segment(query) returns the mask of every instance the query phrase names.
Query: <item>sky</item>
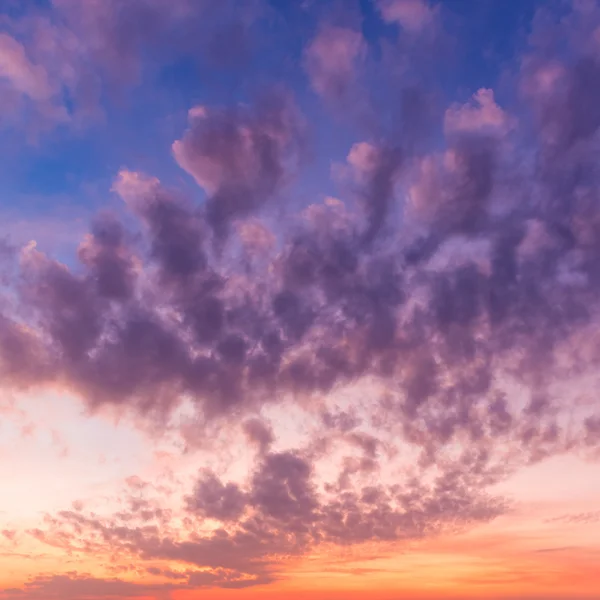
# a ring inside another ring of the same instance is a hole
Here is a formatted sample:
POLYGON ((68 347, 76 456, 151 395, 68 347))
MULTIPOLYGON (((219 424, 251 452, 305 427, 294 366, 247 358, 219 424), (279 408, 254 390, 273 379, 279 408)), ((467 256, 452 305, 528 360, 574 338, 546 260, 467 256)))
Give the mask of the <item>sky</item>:
POLYGON ((600 0, 0 0, 0 600, 259 600, 274 598, 329 600, 590 600, 600 598, 600 380, 600 0))

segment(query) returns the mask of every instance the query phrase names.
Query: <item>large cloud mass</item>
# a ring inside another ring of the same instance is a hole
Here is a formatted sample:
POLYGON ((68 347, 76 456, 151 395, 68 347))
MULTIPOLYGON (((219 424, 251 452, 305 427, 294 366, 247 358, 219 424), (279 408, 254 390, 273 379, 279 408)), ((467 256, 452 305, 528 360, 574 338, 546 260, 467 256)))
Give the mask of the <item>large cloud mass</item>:
MULTIPOLYGON (((252 586, 275 580, 281 560, 322 548, 416 539, 490 520, 510 509, 508 501, 490 490, 520 468, 569 451, 591 456, 600 444, 600 408, 597 403, 579 404, 563 391, 574 379, 597 370, 600 297, 600 211, 597 168, 600 119, 600 53, 586 37, 576 11, 563 23, 569 52, 540 44, 550 36, 536 29, 518 71, 513 115, 501 105, 491 89, 480 89, 465 103, 452 103, 437 121, 445 143, 419 154, 401 135, 390 140, 372 136, 351 146, 342 171, 350 182, 347 202, 331 198, 298 208, 288 188, 302 171, 309 126, 291 92, 278 86, 263 93, 254 106, 196 106, 189 111, 189 127, 171 147, 175 160, 204 191, 202 202, 142 172, 124 169, 114 176, 113 192, 123 201, 124 211, 99 213, 72 259, 60 261, 30 245, 2 253, 8 276, 0 317, 0 378, 13 390, 58 386, 72 391, 93 411, 117 409, 161 431, 181 430, 191 446, 205 444, 209 431, 240 431, 248 445, 249 465, 244 477, 233 480, 206 467, 190 482, 177 519, 155 501, 132 502, 124 513, 99 516, 81 509, 50 516, 33 537, 58 548, 105 556, 117 552, 139 561, 169 561, 182 567, 177 573, 153 566, 154 574, 175 581, 177 588, 252 586), (309 434, 294 447, 283 447, 267 417, 278 409, 310 418, 309 434), (181 410, 192 416, 182 426, 181 410)), ((167 43, 174 23, 186 19, 192 3, 133 2, 118 16, 115 2, 81 4, 63 0, 55 3, 72 31, 85 31, 99 70, 118 60, 117 79, 135 77, 140 49, 156 36, 167 43)), ((329 100, 347 96, 357 82, 354 69, 367 53, 367 41, 354 29, 326 26, 307 45, 304 62, 314 91, 329 100)), ((58 102, 44 66, 33 61, 15 38, 0 34, 0 79, 16 93, 56 107, 58 102)), ((77 597, 84 585, 108 595, 161 593, 160 588, 129 589, 124 582, 78 577, 31 580, 28 598, 77 597)), ((379 1, 381 16, 414 35, 438 26, 438 11, 422 1, 379 1)))

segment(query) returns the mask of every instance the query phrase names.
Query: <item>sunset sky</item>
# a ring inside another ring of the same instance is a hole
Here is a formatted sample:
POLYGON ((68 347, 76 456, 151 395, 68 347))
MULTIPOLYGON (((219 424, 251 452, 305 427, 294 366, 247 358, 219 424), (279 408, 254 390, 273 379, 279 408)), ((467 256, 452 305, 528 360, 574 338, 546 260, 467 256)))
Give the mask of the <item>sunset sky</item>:
POLYGON ((594 600, 600 594, 600 0, 0 0, 0 600, 301 600, 594 600))

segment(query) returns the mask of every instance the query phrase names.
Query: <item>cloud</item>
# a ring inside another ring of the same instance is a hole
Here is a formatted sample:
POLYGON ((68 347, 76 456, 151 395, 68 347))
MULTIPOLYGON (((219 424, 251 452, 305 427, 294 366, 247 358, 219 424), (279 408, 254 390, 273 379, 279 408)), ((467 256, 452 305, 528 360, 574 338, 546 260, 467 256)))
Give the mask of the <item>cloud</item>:
MULTIPOLYGON (((123 507, 101 513, 81 506, 52 515, 27 533, 37 543, 95 558, 120 555, 180 589, 215 586, 238 588, 275 582, 287 562, 326 548, 416 540, 485 523, 510 510, 510 501, 493 494, 494 487, 519 469, 566 452, 594 453, 600 440, 597 402, 580 407, 569 394, 575 377, 595 373, 599 357, 595 332, 600 307, 598 265, 600 238, 597 186, 596 58, 572 48, 572 57, 551 58, 534 47, 522 66, 520 95, 535 118, 533 128, 517 128, 489 89, 480 89, 466 105, 450 105, 441 123, 447 136, 421 154, 396 137, 371 136, 351 146, 347 159, 351 198, 299 205, 288 185, 300 168, 306 124, 289 92, 268 91, 253 104, 216 108, 203 104, 190 110, 188 130, 171 147, 177 162, 205 192, 201 201, 142 173, 123 169, 117 175, 112 190, 123 199, 125 216, 101 212, 73 256, 62 262, 29 245, 10 259, 0 322, 0 373, 7 388, 58 384, 77 393, 86 408, 113 409, 180 441, 195 436, 210 448, 218 436, 240 436, 245 473, 205 464, 172 507, 154 501, 142 479, 129 479, 123 507), (298 218, 278 219, 283 204, 288 216, 298 206, 298 218), (277 421, 278 410, 291 424, 291 434, 277 421)), ((335 96, 344 87, 334 77, 351 79, 363 49, 355 31, 323 29, 307 51, 309 73, 318 92, 335 96)), ((26 588, 32 598, 64 595, 167 593, 171 588, 140 588, 120 582, 73 575, 33 579, 26 588)), ((424 2, 381 2, 383 17, 414 33, 429 28, 437 12, 424 2)), ((136 3, 132 11, 142 19, 123 43, 126 56, 162 27, 158 5, 136 3)), ((129 35, 114 25, 108 12, 109 38, 129 35)))
POLYGON ((261 12, 261 1, 251 1, 232 15, 232 4, 227 2, 216 5, 206 1, 176 0, 168 5, 158 0, 133 0, 125 6, 118 0, 82 4, 74 0, 53 0, 51 15, 60 23, 64 23, 78 42, 71 58, 82 59, 100 72, 108 86, 130 86, 139 84, 149 64, 144 58, 149 53, 152 62, 161 63, 183 56, 188 57, 198 63, 208 60, 217 63, 220 69, 240 65, 240 53, 248 54, 252 50, 249 32, 253 22, 261 12), (235 38, 237 43, 232 43, 231 38, 235 38))
POLYGON ((237 227, 239 238, 246 252, 251 256, 263 256, 269 253, 275 248, 276 242, 275 235, 264 224, 257 220, 243 220, 237 227))
POLYGON ((171 591, 178 589, 176 585, 145 585, 114 579, 102 579, 85 575, 69 574, 67 575, 39 576, 26 583, 23 589, 8 589, 0 590, 0 597, 4 600, 13 600, 25 598, 51 600, 93 600, 107 598, 147 598, 151 595, 157 599, 168 598, 171 591))
POLYGON ((38 120, 36 133, 64 124, 80 129, 98 122, 108 108, 122 107, 129 91, 143 84, 164 65, 185 58, 197 64, 217 65, 221 69, 234 69, 241 73, 253 51, 254 42, 251 30, 263 8, 260 0, 250 2, 234 13, 229 2, 217 5, 204 1, 176 0, 167 4, 159 0, 132 0, 125 5, 119 0, 80 3, 74 0, 53 0, 25 11, 11 11, 3 21, 11 35, 3 34, 0 40, 0 83, 7 80, 10 84, 9 93, 3 94, 3 109, 11 108, 9 124, 27 122, 26 116, 33 110, 38 120), (29 102, 23 104, 19 96, 27 96, 29 102))
POLYGON ((17 120, 24 114, 28 114, 30 120, 32 116, 46 126, 68 122, 69 118, 68 113, 62 105, 59 90, 44 65, 33 61, 28 55, 26 47, 18 40, 3 32, 0 36, 0 90, 3 96, 0 108, 2 112, 2 124, 10 124, 13 120, 17 120))
POLYGON ((223 485, 214 473, 207 472, 197 482, 193 494, 187 500, 188 509, 193 512, 201 514, 208 518, 226 522, 227 521, 239 519, 244 511, 246 503, 246 499, 244 494, 236 484, 230 483, 223 485))
POLYGON ((101 3, 95 2, 82 4, 73 0, 54 0, 53 9, 66 21, 70 28, 80 40, 85 42, 78 47, 90 55, 91 60, 107 74, 109 78, 127 84, 140 78, 142 50, 162 42, 164 38, 175 40, 173 28, 176 24, 203 11, 204 2, 198 3, 195 11, 192 4, 186 0, 176 0, 167 7, 164 3, 153 0, 134 0, 125 6, 116 0, 110 0, 101 3))
POLYGON ((467 133, 475 133, 503 136, 514 127, 514 120, 508 115, 496 104, 493 91, 488 89, 480 89, 473 97, 473 102, 462 106, 456 105, 447 109, 444 119, 444 126, 446 134, 467 133))
POLYGON ((35 334, 29 329, 21 324, 2 317, 0 321, 0 372, 4 381, 17 386, 33 384, 50 376, 51 360, 46 354, 35 334))
POLYGON ((427 0, 379 0, 378 4, 379 10, 383 18, 387 22, 397 23, 410 33, 419 33, 433 25, 435 21, 437 11, 428 4, 427 0))
POLYGON ((589 511, 591 512, 568 514, 562 515, 552 518, 546 520, 546 522, 551 523, 555 523, 584 524, 594 523, 600 521, 600 511, 589 511))
POLYGON ((53 93, 47 74, 43 67, 33 64, 27 56, 23 45, 13 38, 6 34, 0 34, 0 77, 6 79, 18 92, 26 95, 34 100, 45 101, 49 100, 53 93))
MULTIPOLYGON (((365 378, 397 382, 401 424, 418 430, 418 415, 447 443, 460 432, 491 428, 500 436, 519 431, 524 445, 552 446, 552 428, 528 430, 529 420, 514 407, 502 408, 490 383, 498 375, 539 378, 542 362, 555 360, 570 338, 590 322, 596 286, 592 283, 595 241, 592 194, 579 187, 567 219, 550 205, 498 209, 496 202, 511 168, 497 135, 511 122, 488 91, 479 91, 472 106, 452 106, 446 114, 449 141, 444 151, 414 158, 404 148, 373 141, 356 143, 348 155, 360 211, 344 219, 317 218, 314 205, 297 226, 280 228, 272 238, 257 226, 256 211, 266 211, 285 194, 286 185, 297 164, 302 129, 295 104, 286 92, 263 95, 254 107, 193 110, 188 131, 174 146, 174 154, 208 194, 202 205, 153 177, 122 169, 113 184, 140 230, 132 232, 113 215, 100 215, 80 246, 75 269, 30 248, 24 251, 16 289, 24 314, 5 314, 4 368, 16 383, 40 384, 52 377, 77 390, 91 406, 118 405, 163 420, 188 397, 202 419, 234 414, 241 419, 262 405, 299 393, 306 396, 333 391, 365 378), (243 243, 270 245, 269 255, 249 279, 247 262, 213 252, 215 239, 225 249, 239 234, 243 243), (390 236, 404 212, 396 190, 407 183, 409 201, 423 238, 390 236), (442 260, 452 245, 482 244, 488 256, 474 262, 465 251, 461 264, 442 260), (479 407, 459 406, 448 399, 456 395, 494 407, 492 416, 479 407), (576 273, 583 286, 575 290, 564 269, 576 273), (534 242, 533 223, 547 242, 534 242), (16 362, 18 344, 27 360, 16 362), (463 381, 464 373, 472 373, 472 382, 463 381)), ((550 195, 558 193, 557 182, 531 174, 532 186, 546 186, 550 195)), ((594 440, 593 420, 587 420, 586 439, 594 440)), ((329 200, 327 211, 340 206, 329 200)))
POLYGON ((403 153, 401 149, 396 147, 379 147, 367 142, 360 142, 353 145, 346 159, 354 171, 355 177, 359 183, 362 204, 367 216, 368 224, 364 233, 365 241, 369 242, 380 233, 381 229, 384 225, 394 198, 395 186, 402 163, 403 153))
POLYGON ((207 219, 212 228, 221 235, 228 231, 230 221, 247 216, 271 199, 289 179, 299 158, 301 130, 301 120, 291 97, 285 92, 276 92, 265 97, 253 112, 241 107, 231 110, 195 110, 191 119, 190 128, 182 139, 173 143, 173 153, 180 166, 191 174, 208 195, 207 208, 207 219))
POLYGON ((474 235, 485 226, 490 207, 496 172, 497 145, 487 137, 470 137, 460 137, 441 155, 431 155, 421 158, 417 166, 417 174, 409 190, 410 208, 418 218, 430 225, 430 236, 422 249, 415 249, 415 260, 421 253, 428 259, 437 249, 440 243, 449 236, 460 234, 474 235))
POLYGON ((2 532, 0 532, 4 538, 5 538, 9 541, 12 542, 14 541, 16 536, 16 532, 11 530, 2 530, 2 532))
POLYGON ((364 59, 366 54, 366 44, 361 33, 348 28, 333 26, 329 26, 321 29, 305 50, 305 67, 312 87, 316 93, 328 100, 334 102, 349 101, 348 97, 357 81, 361 63, 364 59))
POLYGON ((250 442, 258 446, 259 450, 263 453, 267 451, 274 440, 274 436, 270 427, 266 424, 258 419, 254 418, 247 421, 243 424, 244 431, 246 434, 250 442))
POLYGON ((124 231, 120 223, 110 215, 103 215, 95 220, 92 227, 92 232, 79 247, 78 252, 79 259, 89 270, 91 276, 95 281, 99 296, 111 299, 126 299, 133 293, 134 269, 133 259, 124 239, 124 231))
POLYGON ((148 176, 142 173, 134 172, 122 168, 117 175, 111 190, 118 194, 127 204, 135 212, 137 204, 158 191, 160 187, 160 183, 157 178, 148 176))
MULTIPOLYGON (((351 485, 342 490, 324 489, 319 485, 314 466, 306 451, 267 452, 258 459, 246 484, 223 483, 213 472, 201 471, 190 495, 186 497, 186 527, 181 529, 177 515, 163 509, 142 490, 129 495, 125 510, 102 516, 88 510, 66 511, 45 517, 43 527, 27 531, 28 535, 43 544, 92 556, 97 560, 117 554, 133 565, 144 565, 152 576, 168 579, 169 584, 131 588, 130 595, 152 590, 209 587, 237 588, 264 585, 277 579, 288 561, 323 546, 330 548, 367 543, 416 540, 446 531, 486 522, 506 511, 506 503, 481 491, 482 484, 489 475, 486 455, 466 452, 456 461, 438 464, 438 471, 429 484, 412 477, 405 482, 355 486, 355 473, 350 476, 351 485), (168 561, 170 569, 152 566, 168 561), (215 524, 206 530, 207 519, 215 524)), ((41 576, 26 586, 27 593, 42 588, 49 592, 56 586, 66 586, 65 591, 100 588, 109 597, 113 589, 120 590, 118 581, 98 581, 64 576, 49 580, 41 576)))

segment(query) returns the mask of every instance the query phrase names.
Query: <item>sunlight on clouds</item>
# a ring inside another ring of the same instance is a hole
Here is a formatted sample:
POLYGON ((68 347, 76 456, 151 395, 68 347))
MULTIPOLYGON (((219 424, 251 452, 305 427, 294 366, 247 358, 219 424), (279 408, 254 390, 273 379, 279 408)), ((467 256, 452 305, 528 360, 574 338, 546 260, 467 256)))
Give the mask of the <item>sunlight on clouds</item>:
POLYGON ((28 4, 10 1, 0 16, 0 159, 0 413, 0 600, 239 600, 363 600, 570 600, 599 597, 600 405, 597 395, 600 354, 600 183, 597 165, 600 146, 600 0, 573 3, 559 10, 548 3, 484 3, 469 11, 439 0, 374 0, 346 3, 209 0, 55 0, 28 4))

